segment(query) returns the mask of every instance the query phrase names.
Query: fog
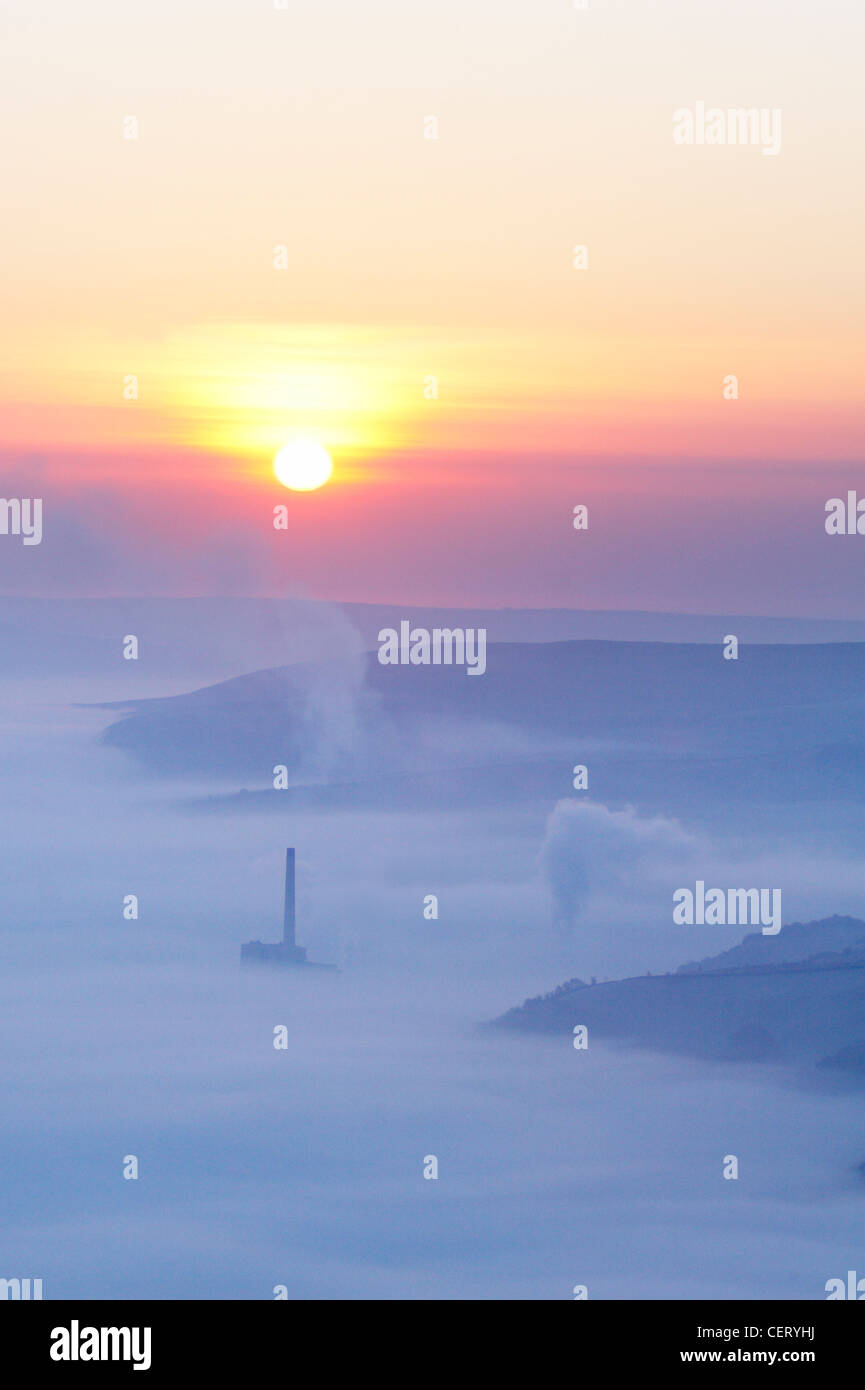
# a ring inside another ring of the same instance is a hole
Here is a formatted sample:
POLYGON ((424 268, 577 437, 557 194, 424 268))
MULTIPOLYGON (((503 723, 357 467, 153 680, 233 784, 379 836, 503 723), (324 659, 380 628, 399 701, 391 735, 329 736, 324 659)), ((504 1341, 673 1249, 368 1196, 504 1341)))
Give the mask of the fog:
MULTIPOLYGON (((789 807, 771 835, 754 836, 744 802, 722 832, 683 816, 568 799, 526 802, 503 787, 498 806, 418 806, 411 813, 334 807, 203 814, 198 798, 237 787, 227 779, 155 777, 98 738, 119 712, 91 706, 118 697, 125 670, 113 678, 19 673, 0 684, 0 752, 5 770, 0 851, 3 891, 0 1079, 7 1100, 0 1146, 4 1277, 42 1277, 45 1298, 270 1298, 281 1284, 292 1298, 569 1298, 578 1283, 594 1298, 823 1298, 825 1281, 861 1264, 861 1099, 768 1067, 711 1065, 592 1042, 584 1053, 562 1038, 519 1037, 481 1026, 507 1008, 568 978, 658 972, 736 944, 742 930, 672 926, 671 891, 696 876, 783 886, 785 921, 861 910, 861 856, 855 846, 856 807, 824 806, 824 820, 845 832, 818 843, 789 807), (341 973, 240 969, 240 943, 279 938, 285 845, 297 847, 297 934, 313 961, 339 964, 341 973), (738 1155, 739 1181, 721 1178, 726 1154, 738 1155), (138 1157, 138 1180, 123 1179, 125 1156, 138 1157), (138 919, 124 920, 123 899, 138 896, 138 919), (427 1156, 438 1158, 438 1180, 423 1178, 427 1156), (424 918, 424 898, 436 894, 438 918, 424 918), (276 1027, 287 1028, 287 1047, 273 1047, 276 1027)), ((439 728, 443 759, 493 756, 493 733, 470 740, 456 721, 439 728)), ((338 719, 345 741, 355 738, 352 707, 325 690, 312 712, 338 719)), ((515 730, 498 746, 513 758, 546 747, 515 730)), ((135 672, 135 695, 172 693, 171 681, 135 672)))

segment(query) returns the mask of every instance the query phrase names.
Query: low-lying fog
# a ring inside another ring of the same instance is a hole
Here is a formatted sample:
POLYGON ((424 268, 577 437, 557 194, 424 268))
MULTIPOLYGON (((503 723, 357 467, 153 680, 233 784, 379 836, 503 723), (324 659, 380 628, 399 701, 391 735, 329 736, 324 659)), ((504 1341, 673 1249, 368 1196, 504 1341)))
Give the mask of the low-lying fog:
MULTIPOLYGON (((743 930, 673 926, 670 889, 714 870, 728 882, 783 884, 785 921, 861 911, 861 856, 800 834, 792 811, 772 842, 749 843, 747 807, 725 840, 676 821, 589 804, 500 809, 258 815, 193 813, 184 800, 214 787, 145 780, 125 756, 95 742, 113 714, 69 702, 118 698, 107 682, 44 680, 0 686, 2 934, 2 1277, 42 1278, 45 1298, 270 1298, 279 1284, 294 1298, 565 1298, 581 1283, 593 1298, 823 1298, 825 1281, 861 1265, 863 1128, 856 1096, 804 1088, 768 1068, 713 1066, 658 1055, 482 1030, 476 1025, 574 975, 606 977, 662 970, 735 944, 743 930), (285 845, 297 846, 299 938, 313 960, 340 963, 341 974, 240 970, 241 941, 279 938, 285 845), (722 1179, 723 1158, 738 1156, 739 1180, 722 1179), (123 899, 138 896, 138 920, 123 920, 123 899), (138 1157, 139 1179, 123 1179, 127 1155, 138 1157), (427 894, 438 896, 438 919, 423 916, 427 894), (438 1158, 438 1180, 422 1176, 429 1155, 438 1158), (287 1028, 287 1047, 272 1046, 278 1026, 287 1028)), ((834 813, 852 845, 855 807, 834 813)))

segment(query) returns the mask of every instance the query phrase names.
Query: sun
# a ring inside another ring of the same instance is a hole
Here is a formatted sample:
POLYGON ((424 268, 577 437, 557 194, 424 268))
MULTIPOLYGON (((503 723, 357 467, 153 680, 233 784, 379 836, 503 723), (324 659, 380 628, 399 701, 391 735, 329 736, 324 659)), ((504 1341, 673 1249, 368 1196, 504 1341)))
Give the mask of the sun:
POLYGON ((326 448, 317 440, 310 438, 297 438, 285 444, 275 456, 273 467, 277 479, 285 486, 293 490, 305 491, 318 489, 328 481, 332 474, 333 462, 326 448))

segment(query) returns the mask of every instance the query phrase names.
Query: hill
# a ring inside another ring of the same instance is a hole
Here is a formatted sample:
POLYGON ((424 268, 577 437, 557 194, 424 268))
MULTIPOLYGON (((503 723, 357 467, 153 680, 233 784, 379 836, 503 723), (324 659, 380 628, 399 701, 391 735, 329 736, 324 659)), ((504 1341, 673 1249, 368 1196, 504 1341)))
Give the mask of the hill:
POLYGON ((792 943, 793 958, 786 958, 782 937, 762 939, 776 949, 776 960, 717 967, 717 956, 672 974, 638 977, 590 985, 574 979, 546 996, 533 998, 494 1021, 494 1026, 571 1038, 575 1025, 587 1026, 589 1034, 647 1048, 721 1061, 768 1061, 813 1066, 821 1063, 854 1073, 865 1048, 865 922, 837 918, 799 925, 792 943), (830 947, 848 934, 855 943, 842 950, 825 949, 802 959, 795 955, 806 938, 830 947))
POLYGON ((209 776, 266 798, 274 764, 286 764, 298 799, 366 804, 485 804, 501 799, 548 806, 571 791, 570 768, 577 759, 592 763, 592 798, 686 815, 726 803, 861 802, 865 797, 865 644, 742 647, 738 661, 723 661, 719 645, 575 641, 491 644, 485 674, 472 678, 459 666, 380 666, 375 653, 259 671, 168 698, 127 700, 103 739, 159 776, 209 776))

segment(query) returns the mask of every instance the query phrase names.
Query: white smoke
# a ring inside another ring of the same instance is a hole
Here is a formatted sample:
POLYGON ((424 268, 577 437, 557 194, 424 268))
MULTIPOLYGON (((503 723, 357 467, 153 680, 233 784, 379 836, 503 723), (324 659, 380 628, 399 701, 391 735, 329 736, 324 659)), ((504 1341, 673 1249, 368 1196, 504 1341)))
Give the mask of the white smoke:
POLYGON ((540 855, 541 866, 552 892, 558 919, 568 923, 578 920, 594 896, 635 892, 643 884, 687 873, 698 842, 674 820, 661 816, 641 817, 632 806, 616 812, 601 803, 584 800, 565 800, 558 802, 547 821, 546 836, 540 855))

